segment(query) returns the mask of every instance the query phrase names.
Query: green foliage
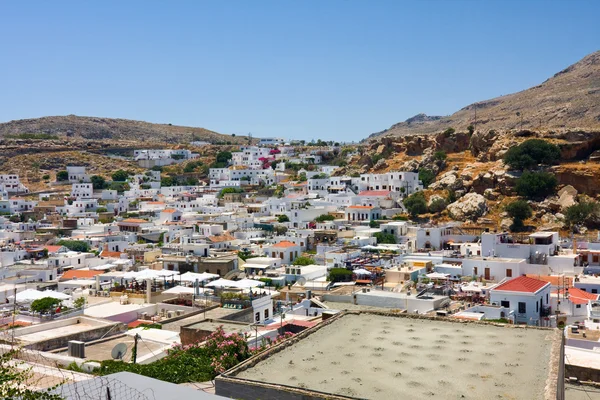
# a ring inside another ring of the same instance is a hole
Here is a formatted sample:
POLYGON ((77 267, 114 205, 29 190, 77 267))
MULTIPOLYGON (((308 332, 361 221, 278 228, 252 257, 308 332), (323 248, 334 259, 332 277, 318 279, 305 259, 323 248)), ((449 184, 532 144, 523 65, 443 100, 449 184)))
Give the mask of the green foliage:
POLYGON ((444 136, 447 137, 448 137, 455 133, 455 129, 451 127, 448 127, 443 133, 444 136))
POLYGON ((428 211, 427 206, 423 192, 417 192, 404 199, 403 203, 409 213, 411 217, 415 217, 418 215, 426 213, 428 211))
POLYGON ((46 174, 42 176, 42 179, 46 181, 50 179, 50 175, 46 174))
POLYGON ((434 153, 433 157, 435 161, 443 161, 447 159, 447 156, 445 152, 441 150, 439 150, 434 153))
POLYGON ((83 252, 88 252, 89 250, 89 246, 87 242, 75 240, 61 240, 56 244, 64 246, 68 248, 72 251, 83 252))
POLYGON ((190 162, 189 162, 185 165, 184 170, 185 173, 190 173, 195 171, 195 169, 203 165, 204 164, 200 161, 192 161, 190 162))
POLYGON ((32 312, 41 313, 47 313, 55 309, 61 302, 61 300, 50 297, 45 297, 32 301, 30 308, 32 312))
POLYGON ((290 221, 288 216, 284 214, 277 216, 277 218, 279 223, 289 222, 290 221))
POLYGON ((379 244, 396 244, 396 238, 393 234, 389 233, 379 232, 373 235, 377 240, 378 245, 379 244))
POLYGON ((407 216, 401 214, 397 214, 392 217, 392 220, 399 221, 406 221, 408 220, 407 216))
POLYGON ((227 164, 230 159, 232 159, 232 153, 228 151, 221 151, 223 152, 219 152, 216 157, 216 162, 219 163, 223 163, 227 164))
POLYGON ((380 225, 380 223, 374 220, 370 220, 369 223, 370 228, 378 228, 380 225))
POLYGON ((315 262, 313 258, 301 256, 302 257, 298 257, 293 261, 292 265, 301 265, 299 266, 311 265, 315 264, 315 262))
POLYGON ((593 201, 582 201, 579 203, 568 207, 565 211, 565 220, 569 226, 573 226, 584 225, 592 228, 600 223, 600 203, 593 201))
POLYGON ((422 169, 419 169, 419 173, 418 177, 419 179, 423 184, 425 188, 429 186, 435 179, 435 175, 433 171, 429 169, 424 168, 420 168, 422 169))
POLYGON ((154 166, 150 169, 153 171, 157 171, 162 172, 164 168, 163 166, 154 166))
POLYGON ((307 177, 305 172, 301 172, 298 176, 298 181, 301 182, 305 182, 307 181, 307 177))
POLYGON ((108 187, 111 190, 115 190, 118 192, 123 192, 130 189, 130 187, 128 183, 126 182, 113 182, 115 181, 111 182, 110 183, 108 187))
POLYGON ((519 195, 529 199, 537 199, 544 198, 554 193, 558 182, 556 178, 553 174, 544 172, 533 172, 525 171, 516 183, 515 190, 519 195))
POLYGON ((107 208, 103 207, 100 207, 96 209, 96 212, 99 213, 103 213, 108 211, 107 208))
POLYGON ((457 202, 457 197, 455 191, 450 189, 450 190, 447 191, 446 203, 449 204, 454 203, 456 200, 457 202))
POLYGON ((67 181, 69 178, 68 172, 65 170, 60 170, 62 171, 58 171, 56 175, 56 180, 59 181, 67 181))
POLYGON ((315 175, 310 178, 313 179, 325 179, 329 178, 329 175, 328 175, 324 173, 320 173, 320 174, 315 175))
POLYGON ((524 227, 523 221, 531 217, 533 213, 531 207, 526 201, 522 200, 517 200, 508 204, 505 208, 505 210, 512 219, 513 217, 513 223, 510 228, 513 232, 523 231, 524 227))
POLYGON ((323 214, 314 219, 316 220, 314 221, 321 223, 325 221, 331 221, 335 220, 335 217, 333 215, 327 214, 323 214))
POLYGON ((79 297, 73 301, 73 304, 75 308, 80 308, 84 306, 86 301, 85 302, 85 297, 81 296, 83 297, 79 297))
POLYGON ((331 282, 343 282, 350 281, 352 277, 352 272, 344 268, 332 268, 331 270, 330 268, 328 275, 327 280, 331 282))
POLYGON ((507 151, 504 156, 504 162, 513 169, 521 170, 530 169, 538 166, 538 164, 549 165, 556 163, 560 158, 560 150, 558 146, 541 139, 529 139, 517 146, 514 146, 507 151))
POLYGON ((112 180, 118 182, 122 182, 126 181, 129 175, 129 173, 128 172, 121 169, 120 169, 116 171, 111 175, 112 180))
POLYGON ((60 400, 64 399, 60 395, 49 392, 57 386, 52 387, 47 390, 37 390, 35 386, 28 385, 28 381, 31 381, 33 374, 31 367, 27 367, 23 362, 19 361, 18 350, 9 350, 0 355, 0 398, 10 400, 60 400))
POLYGON ((473 125, 469 125, 467 128, 467 129, 469 136, 472 136, 475 130, 475 127, 473 125))
POLYGON ((104 188, 106 184, 105 180, 102 176, 96 175, 95 175, 90 178, 90 179, 93 186, 93 189, 99 190, 104 188))
POLYGON ((168 176, 166 177, 161 178, 161 185, 162 187, 166 187, 175 186, 176 183, 175 180, 171 177, 168 176))
POLYGON ((243 190, 240 188, 229 187, 227 188, 222 189, 218 196, 220 198, 222 198, 225 194, 232 193, 243 193, 243 190))
POLYGON ((428 208, 430 213, 433 213, 438 214, 445 210, 447 206, 446 200, 445 200, 441 198, 435 198, 431 203, 428 208))

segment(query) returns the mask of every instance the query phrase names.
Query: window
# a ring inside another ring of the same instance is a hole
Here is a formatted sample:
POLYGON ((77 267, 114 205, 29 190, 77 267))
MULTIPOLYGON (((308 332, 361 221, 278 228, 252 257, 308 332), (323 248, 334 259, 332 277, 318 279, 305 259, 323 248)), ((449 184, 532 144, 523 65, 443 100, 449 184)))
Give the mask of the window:
POLYGON ((506 277, 512 277, 512 269, 506 269, 506 277))
POLYGON ((506 308, 510 308, 510 302, 508 301, 501 301, 500 303, 502 307, 506 308))
POLYGON ((582 305, 578 304, 577 303, 576 308, 580 309, 578 308, 581 308, 581 306, 582 305))
POLYGON ((255 322, 260 322, 260 312, 256 312, 255 315, 255 322))
POLYGON ((478 273, 478 268, 476 267, 474 267, 473 272, 474 275, 477 275, 478 273))
POLYGON ((591 293, 596 294, 598 293, 598 290, 596 289, 591 289, 591 293))
POLYGON ((264 312, 264 318, 267 319, 269 318, 269 309, 265 309, 264 312))
POLYGON ((518 305, 518 313, 521 314, 525 314, 526 312, 526 303, 524 302, 519 302, 518 305))
POLYGON ((539 312, 539 301, 536 301, 536 313, 539 312))

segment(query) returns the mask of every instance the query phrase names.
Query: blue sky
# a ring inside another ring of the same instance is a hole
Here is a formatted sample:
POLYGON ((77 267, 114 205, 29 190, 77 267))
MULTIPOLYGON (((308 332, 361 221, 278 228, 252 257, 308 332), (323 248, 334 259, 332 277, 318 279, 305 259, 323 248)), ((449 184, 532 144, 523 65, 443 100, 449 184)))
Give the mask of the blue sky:
POLYGON ((241 1, 107 1, 2 1, 0 9, 0 122, 16 119, 69 114, 124 118, 204 127, 218 132, 292 138, 356 141, 418 113, 447 115, 470 103, 531 87, 600 47, 600 1, 474 1, 359 1, 355 0, 241 1))

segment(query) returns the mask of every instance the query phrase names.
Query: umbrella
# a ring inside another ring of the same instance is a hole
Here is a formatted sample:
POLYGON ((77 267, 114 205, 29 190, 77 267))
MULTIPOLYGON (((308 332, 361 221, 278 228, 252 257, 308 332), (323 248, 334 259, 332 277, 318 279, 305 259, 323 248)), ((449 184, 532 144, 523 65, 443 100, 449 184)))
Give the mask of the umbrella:
POLYGON ((353 270, 353 273, 357 275, 369 275, 373 274, 369 271, 363 268, 359 269, 353 270))
MULTIPOLYGON (((28 289, 23 291, 16 294, 16 302, 31 302, 43 298, 47 297, 51 297, 56 299, 63 300, 69 299, 72 297, 65 294, 58 292, 50 290, 46 291, 40 291, 33 289, 28 289)), ((9 299, 14 299, 15 296, 9 296, 9 299)))
POLYGON ((128 272, 123 275, 123 278, 129 280, 134 279, 138 280, 153 279, 157 278, 160 276, 156 270, 155 270, 146 269, 138 272, 130 271, 128 272))
POLYGON ((181 275, 180 276, 180 281, 190 282, 194 282, 197 280, 201 282, 204 281, 211 279, 217 278, 220 276, 216 274, 206 273, 199 273, 187 272, 181 275))
POLYGON ((265 283, 261 281, 250 279, 243 279, 239 281, 236 281, 237 287, 244 288, 258 287, 265 286, 265 283))
POLYGON ((206 287, 213 287, 217 288, 232 287, 240 288, 245 286, 240 286, 239 287, 238 282, 225 279, 218 279, 207 284, 206 287))
MULTIPOLYGON (((164 294, 194 294, 196 289, 192 287, 176 286, 174 287, 169 289, 162 292, 164 294)), ((202 293, 206 291, 210 291, 208 289, 198 288, 199 292, 202 293)))
POLYGON ((163 270, 157 270, 155 271, 158 276, 164 277, 168 277, 177 275, 181 275, 179 271, 174 271, 162 269, 163 270))

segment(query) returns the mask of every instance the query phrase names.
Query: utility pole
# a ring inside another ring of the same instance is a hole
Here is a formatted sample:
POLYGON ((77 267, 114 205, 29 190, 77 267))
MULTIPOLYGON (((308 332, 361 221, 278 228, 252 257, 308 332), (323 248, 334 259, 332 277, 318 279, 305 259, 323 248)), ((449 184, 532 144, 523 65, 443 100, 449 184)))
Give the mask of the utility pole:
POLYGON ((13 304, 12 323, 12 334, 11 347, 14 346, 15 326, 15 319, 16 313, 17 299, 16 301, 17 290, 16 283, 13 292, 13 296, 14 296, 13 300, 13 304))
POLYGON ((137 354, 137 350, 138 344, 139 334, 136 333, 134 336, 134 345, 132 353, 132 363, 135 364, 136 364, 137 354))

